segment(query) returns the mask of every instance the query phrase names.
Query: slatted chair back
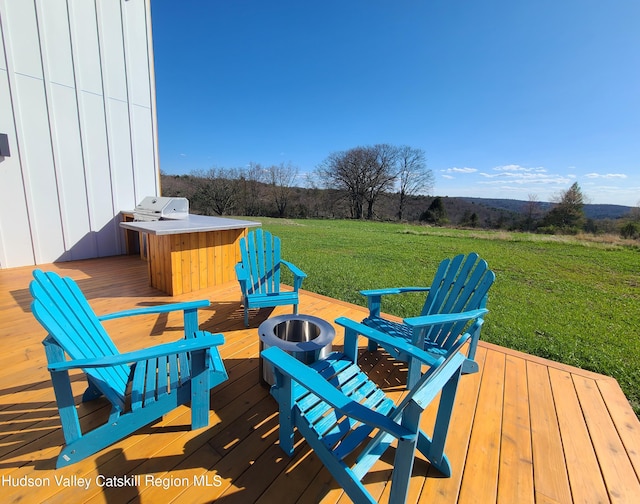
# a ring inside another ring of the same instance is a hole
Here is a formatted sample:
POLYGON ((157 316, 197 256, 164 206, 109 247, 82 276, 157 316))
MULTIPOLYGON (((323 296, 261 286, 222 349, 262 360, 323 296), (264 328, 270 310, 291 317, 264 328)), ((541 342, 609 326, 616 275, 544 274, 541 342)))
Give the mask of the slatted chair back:
POLYGON ((240 246, 242 262, 248 272, 249 278, 247 285, 247 290, 248 294, 265 294, 278 293, 280 289, 281 245, 280 240, 277 236, 273 236, 270 232, 259 229, 248 233, 246 238, 240 238, 240 246))
MULTIPOLYGON (((84 295, 75 282, 69 278, 62 278, 55 273, 36 270, 29 289, 34 299, 31 306, 34 316, 48 332, 50 337, 74 360, 112 356, 120 353, 87 301, 84 295)), ((125 396, 130 370, 128 365, 117 365, 112 367, 82 369, 90 378, 90 382, 96 387, 114 404, 124 409, 125 396)))
MULTIPOLYGON (((489 268, 487 262, 479 257, 475 252, 466 256, 462 254, 442 261, 437 270, 421 312, 421 316, 440 314, 446 314, 466 312, 486 307, 488 291, 495 279, 495 275, 489 268)), ((456 322, 429 326, 425 339, 431 344, 444 349, 449 349, 455 344, 458 336, 464 330, 465 322, 456 322)))

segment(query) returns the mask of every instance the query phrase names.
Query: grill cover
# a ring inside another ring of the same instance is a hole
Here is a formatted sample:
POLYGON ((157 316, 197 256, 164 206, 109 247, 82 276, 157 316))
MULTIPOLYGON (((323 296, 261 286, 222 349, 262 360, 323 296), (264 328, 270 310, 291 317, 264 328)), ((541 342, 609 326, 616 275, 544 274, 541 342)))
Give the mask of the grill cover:
POLYGON ((186 219, 189 214, 189 202, 186 198, 174 197, 145 197, 136 207, 133 213, 135 221, 156 221, 162 219, 186 219))

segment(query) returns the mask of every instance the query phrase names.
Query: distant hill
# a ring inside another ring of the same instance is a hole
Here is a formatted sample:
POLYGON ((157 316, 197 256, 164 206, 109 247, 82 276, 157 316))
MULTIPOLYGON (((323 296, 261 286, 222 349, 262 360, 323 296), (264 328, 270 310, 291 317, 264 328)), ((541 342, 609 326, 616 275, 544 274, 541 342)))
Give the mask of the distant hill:
MULTIPOLYGON (((633 208, 627 206, 607 204, 584 204, 585 216, 590 219, 598 220, 603 219, 618 219, 627 216, 633 208)), ((529 202, 521 200, 500 199, 486 198, 468 198, 458 198, 475 204, 520 214, 524 212, 529 202)), ((553 203, 547 202, 538 202, 540 210, 544 212, 553 206, 553 203)))

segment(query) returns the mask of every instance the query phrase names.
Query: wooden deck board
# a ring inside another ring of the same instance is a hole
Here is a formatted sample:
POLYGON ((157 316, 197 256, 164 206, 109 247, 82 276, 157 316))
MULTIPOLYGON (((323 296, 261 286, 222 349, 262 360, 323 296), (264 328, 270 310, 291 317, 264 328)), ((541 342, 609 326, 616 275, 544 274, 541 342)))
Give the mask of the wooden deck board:
POLYGON ((516 502, 523 504, 534 502, 532 452, 531 448, 530 411, 527 387, 526 364, 522 359, 517 359, 510 355, 506 355, 505 362, 505 375, 503 417, 501 439, 500 460, 497 502, 504 504, 516 502))
MULTIPOLYGON (((31 268, 0 270, 0 496, 3 502, 196 502, 331 502, 349 502, 346 496, 304 441, 297 439, 296 452, 290 460, 278 447, 277 405, 258 381, 259 344, 256 327, 269 316, 291 312, 289 307, 251 312, 251 328, 244 329, 239 290, 235 282, 172 298, 148 286, 147 263, 131 257, 119 257, 42 266, 75 278, 98 314, 139 306, 208 297, 213 305, 200 311, 200 328, 225 334, 226 344, 220 349, 231 378, 213 391, 209 428, 190 432, 190 410, 184 406, 92 457, 59 471, 53 470, 63 439, 42 345, 43 331, 29 312, 31 268), (99 487, 98 481, 125 476, 140 476, 141 482, 133 486, 99 487), (84 477, 90 482, 89 489, 64 487, 54 477, 84 477), (41 479, 31 488, 20 483, 20 477, 41 479)), ((420 457, 416 462, 410 489, 410 502, 640 502, 640 424, 614 379, 483 342, 476 353, 481 372, 461 378, 446 451, 453 468, 452 478, 443 478, 420 457)), ((122 352, 179 339, 183 325, 180 313, 105 322, 105 326, 122 352)), ((401 397, 406 367, 379 353, 362 352, 361 365, 395 397, 401 397)), ((301 297, 300 311, 331 320, 343 315, 358 320, 365 314, 363 308, 306 292, 301 297)), ((391 459, 384 458, 365 479, 372 494, 386 502, 391 459)), ((105 421, 109 405, 102 399, 78 406, 83 429, 105 421)), ((80 396, 86 385, 80 375, 72 378, 73 395, 80 396)), ((422 426, 428 430, 433 422, 434 406, 424 414, 422 426)), ((334 347, 342 346, 342 335, 339 331, 334 347)))
POLYGON ((497 494, 500 445, 504 391, 505 356, 496 352, 487 354, 482 371, 482 378, 474 420, 474 424, 468 449, 469 451, 481 455, 467 460, 461 488, 459 501, 464 503, 483 502, 495 502, 497 494))

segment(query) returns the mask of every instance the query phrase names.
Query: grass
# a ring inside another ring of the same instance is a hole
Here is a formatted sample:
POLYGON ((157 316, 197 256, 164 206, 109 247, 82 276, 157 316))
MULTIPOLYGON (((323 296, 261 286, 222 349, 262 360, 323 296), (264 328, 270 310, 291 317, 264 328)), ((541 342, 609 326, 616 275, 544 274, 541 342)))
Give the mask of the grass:
MULTIPOLYGON (((481 339, 507 347, 611 376, 618 381, 635 411, 640 417, 640 252, 638 248, 618 241, 590 241, 583 238, 546 236, 517 233, 458 230, 373 222, 259 219, 263 226, 283 239, 283 256, 303 269, 309 275, 302 286, 308 290, 364 306, 366 301, 359 293, 360 289, 413 285, 428 285, 438 264, 443 258, 474 251, 487 261, 496 274, 496 282, 490 291, 489 312, 481 339)), ((383 311, 400 316, 410 316, 419 313, 424 298, 416 294, 383 298, 383 311)))

